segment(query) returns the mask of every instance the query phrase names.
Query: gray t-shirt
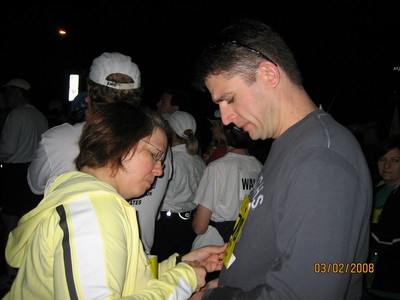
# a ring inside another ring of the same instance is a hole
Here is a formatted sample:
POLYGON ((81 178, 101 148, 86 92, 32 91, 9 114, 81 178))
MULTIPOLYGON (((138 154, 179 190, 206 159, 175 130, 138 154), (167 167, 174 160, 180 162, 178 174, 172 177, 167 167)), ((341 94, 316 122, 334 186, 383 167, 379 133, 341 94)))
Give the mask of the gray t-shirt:
POLYGON ((204 299, 294 299, 298 300, 331 299, 360 299, 362 290, 362 274, 352 267, 351 263, 362 263, 366 260, 368 248, 369 220, 372 198, 370 174, 362 152, 356 140, 349 131, 339 124, 328 114, 322 111, 315 111, 291 127, 274 142, 262 172, 250 196, 251 206, 248 218, 234 251, 236 259, 230 267, 221 271, 218 288, 206 293, 204 299), (325 273, 320 263, 327 263, 325 273), (337 268, 331 264, 338 264, 337 268))

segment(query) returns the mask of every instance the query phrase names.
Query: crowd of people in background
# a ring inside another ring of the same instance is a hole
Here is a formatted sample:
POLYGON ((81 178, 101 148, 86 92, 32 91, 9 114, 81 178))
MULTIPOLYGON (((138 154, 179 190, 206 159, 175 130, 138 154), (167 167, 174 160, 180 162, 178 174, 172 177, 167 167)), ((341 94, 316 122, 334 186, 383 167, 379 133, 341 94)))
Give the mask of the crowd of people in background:
POLYGON ((106 52, 92 60, 86 87, 72 102, 52 99, 44 111, 31 104, 31 86, 24 78, 11 79, 0 87, 0 140, 1 292, 5 299, 97 299, 130 297, 162 299, 400 299, 400 199, 398 189, 400 182, 400 136, 383 136, 373 148, 374 156, 363 154, 363 145, 328 113, 316 106, 302 86, 302 79, 293 55, 283 39, 268 26, 254 20, 244 20, 225 29, 221 34, 222 42, 205 49, 199 60, 197 79, 193 87, 210 93, 210 97, 218 106, 209 115, 200 115, 193 110, 195 98, 183 86, 161 87, 157 99, 148 99, 142 87, 139 67, 130 57, 118 52, 106 52), (149 258, 156 255, 158 259, 157 276, 152 272, 149 258), (326 267, 342 264, 347 271, 341 273, 326 267), (247 205, 243 216, 243 202, 247 205))

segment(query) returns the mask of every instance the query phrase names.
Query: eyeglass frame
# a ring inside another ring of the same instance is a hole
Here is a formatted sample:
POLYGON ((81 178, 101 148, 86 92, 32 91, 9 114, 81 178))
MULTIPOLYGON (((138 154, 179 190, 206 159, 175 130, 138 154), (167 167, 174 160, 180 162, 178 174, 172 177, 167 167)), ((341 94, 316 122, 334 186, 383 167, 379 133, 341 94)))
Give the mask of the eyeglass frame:
POLYGON ((154 160, 157 162, 160 161, 162 165, 165 158, 165 151, 159 148, 155 145, 143 139, 140 140, 152 146, 157 149, 158 152, 154 155, 152 155, 154 160), (156 157, 160 156, 159 158, 156 157), (160 155, 161 153, 161 156, 160 155))
POLYGON ((266 55, 260 51, 253 48, 239 41, 235 40, 231 40, 227 41, 230 42, 234 44, 242 47, 247 49, 252 52, 260 56, 274 64, 276 66, 278 66, 275 62, 266 55))

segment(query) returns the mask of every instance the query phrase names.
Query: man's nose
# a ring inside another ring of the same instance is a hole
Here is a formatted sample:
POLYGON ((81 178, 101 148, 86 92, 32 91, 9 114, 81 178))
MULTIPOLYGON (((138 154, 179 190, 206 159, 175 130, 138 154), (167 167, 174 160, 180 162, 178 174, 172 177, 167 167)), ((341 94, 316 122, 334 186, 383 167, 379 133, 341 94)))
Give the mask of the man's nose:
POLYGON ((228 125, 231 123, 233 123, 234 118, 235 120, 235 115, 232 109, 229 108, 228 105, 224 104, 225 105, 220 104, 219 107, 220 107, 221 117, 222 122, 224 125, 228 125))

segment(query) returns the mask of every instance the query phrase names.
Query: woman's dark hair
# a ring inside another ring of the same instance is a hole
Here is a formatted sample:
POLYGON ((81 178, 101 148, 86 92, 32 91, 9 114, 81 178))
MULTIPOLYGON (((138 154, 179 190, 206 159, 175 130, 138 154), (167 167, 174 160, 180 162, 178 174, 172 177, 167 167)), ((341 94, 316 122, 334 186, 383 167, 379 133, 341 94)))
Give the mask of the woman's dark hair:
POLYGON ((398 148, 400 149, 400 136, 394 136, 380 142, 377 146, 375 160, 376 161, 381 157, 385 155, 388 152, 393 149, 398 148))
POLYGON ((99 168, 108 165, 115 170, 122 166, 123 159, 128 155, 132 148, 136 149, 138 142, 145 137, 151 135, 157 127, 164 131, 165 125, 164 121, 159 114, 143 106, 134 106, 122 101, 114 103, 102 105, 88 119, 85 125, 79 142, 80 152, 75 162, 78 170, 80 170, 85 166, 93 168, 99 168))

